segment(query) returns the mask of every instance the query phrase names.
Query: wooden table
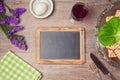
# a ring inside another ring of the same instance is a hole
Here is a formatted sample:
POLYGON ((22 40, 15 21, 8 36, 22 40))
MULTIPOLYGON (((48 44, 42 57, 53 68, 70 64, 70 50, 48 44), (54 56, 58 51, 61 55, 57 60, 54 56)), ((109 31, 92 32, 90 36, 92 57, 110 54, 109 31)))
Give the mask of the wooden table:
MULTIPOLYGON (((120 71, 115 69, 107 64, 98 54, 97 50, 96 52, 95 41, 95 28, 97 21, 97 19, 100 14, 110 2, 107 0, 53 0, 54 2, 54 11, 52 15, 45 19, 38 19, 32 16, 29 10, 29 0, 5 0, 5 1, 10 7, 14 8, 19 7, 23 7, 27 9, 27 12, 21 16, 21 23, 20 23, 22 26, 23 24, 25 29, 17 33, 23 35, 24 35, 28 45, 28 49, 27 51, 23 51, 19 49, 10 43, 8 39, 4 36, 4 34, 0 28, 0 59, 2 59, 2 58, 8 50, 12 50, 14 52, 19 56, 25 60, 27 62, 36 68, 41 72, 42 72, 43 76, 42 80, 95 80, 98 78, 89 70, 89 66, 92 62, 92 61, 89 56, 91 52, 97 55, 101 60, 108 68, 118 80, 120 79, 120 71), (35 36, 35 32, 38 27, 73 27, 71 26, 80 27, 84 27, 86 31, 86 63, 82 65, 49 65, 37 64, 36 61, 36 55, 35 36), (88 14, 85 19, 77 24, 72 24, 70 21, 70 14, 72 6, 77 2, 83 2, 88 4, 89 13, 88 14), (15 1, 17 2, 14 2, 15 1)), ((102 76, 103 80, 110 80, 110 78, 104 75, 100 72, 102 76)), ((112 2, 116 1, 117 0, 112 0, 112 2)))

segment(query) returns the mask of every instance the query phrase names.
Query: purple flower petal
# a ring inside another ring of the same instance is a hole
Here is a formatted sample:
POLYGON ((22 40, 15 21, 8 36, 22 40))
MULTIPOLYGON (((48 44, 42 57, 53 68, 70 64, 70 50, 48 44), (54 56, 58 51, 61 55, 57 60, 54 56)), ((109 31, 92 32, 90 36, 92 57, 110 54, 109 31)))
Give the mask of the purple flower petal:
POLYGON ((0 12, 5 13, 6 11, 6 9, 4 7, 0 6, 0 12))
POLYGON ((26 51, 27 49, 27 45, 23 44, 25 45, 22 45, 22 49, 26 51))
POLYGON ((16 45, 14 44, 17 42, 17 38, 15 37, 14 36, 11 40, 12 44, 16 45))
POLYGON ((20 43, 18 43, 18 48, 22 49, 22 44, 20 43))
POLYGON ((0 6, 3 6, 3 2, 0 2, 0 6))
POLYGON ((0 2, 4 2, 4 0, 0 0, 0 2))
POLYGON ((13 35, 9 36, 9 38, 12 44, 14 45, 20 49, 25 50, 27 50, 27 46, 25 42, 23 37, 21 36, 11 36, 13 35))
POLYGON ((2 22, 5 23, 6 24, 15 25, 19 24, 19 19, 13 16, 11 17, 4 18, 2 22), (6 22, 4 22, 4 21, 5 21, 6 22))
POLYGON ((5 13, 6 11, 6 10, 2 2, 0 2, 0 12, 5 13))
POLYGON ((11 34, 12 34, 18 31, 23 30, 24 27, 22 26, 16 26, 12 29, 8 30, 8 33, 11 34))
POLYGON ((20 36, 19 39, 20 41, 24 41, 24 37, 22 36, 20 36))
POLYGON ((15 44, 15 40, 14 42, 15 39, 11 38, 13 39, 10 40, 13 45, 15 44))
POLYGON ((14 36, 10 36, 7 38, 11 40, 13 37, 14 36))
POLYGON ((19 43, 18 40, 15 40, 14 43, 15 46, 18 46, 19 43))
POLYGON ((1 21, 0 24, 6 24, 6 22, 5 21, 1 21))
POLYGON ((26 10, 25 8, 17 8, 14 10, 10 12, 14 15, 12 16, 18 17, 23 14, 26 10))

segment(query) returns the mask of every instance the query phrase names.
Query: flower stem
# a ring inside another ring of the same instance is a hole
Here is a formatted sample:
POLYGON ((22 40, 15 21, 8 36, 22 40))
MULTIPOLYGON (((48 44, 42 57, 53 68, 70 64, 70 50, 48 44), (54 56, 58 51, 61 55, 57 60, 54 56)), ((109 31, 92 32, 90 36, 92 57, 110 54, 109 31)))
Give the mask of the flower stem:
POLYGON ((12 10, 8 5, 4 3, 5 7, 8 8, 9 12, 13 11, 12 10))
POLYGON ((0 25, 0 26, 7 38, 9 37, 8 30, 7 31, 6 26, 2 25, 0 25))

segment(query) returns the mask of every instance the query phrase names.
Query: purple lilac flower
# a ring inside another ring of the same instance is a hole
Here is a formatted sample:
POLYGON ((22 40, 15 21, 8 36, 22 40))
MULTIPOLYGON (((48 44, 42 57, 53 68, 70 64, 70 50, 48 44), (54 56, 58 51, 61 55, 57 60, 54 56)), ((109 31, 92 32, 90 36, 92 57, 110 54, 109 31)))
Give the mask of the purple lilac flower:
POLYGON ((27 45, 23 44, 21 47, 21 49, 22 49, 26 51, 27 49, 27 45))
POLYGON ((11 40, 11 39, 14 37, 10 36, 7 38, 11 40))
POLYGON ((0 0, 0 2, 4 2, 4 0, 0 0))
POLYGON ((12 44, 19 48, 19 49, 26 50, 27 50, 27 46, 25 42, 23 37, 21 36, 9 36, 9 38, 12 44))
POLYGON ((18 17, 23 14, 26 10, 25 8, 17 8, 14 10, 10 12, 14 15, 12 16, 18 17))
POLYGON ((3 2, 0 1, 0 12, 5 13, 6 11, 5 7, 4 6, 3 2))
POLYGON ((0 2, 0 6, 3 6, 3 2, 0 2))
POLYGON ((13 16, 12 17, 8 17, 3 20, 8 24, 15 25, 17 25, 19 23, 19 19, 13 16))
POLYGON ((12 29, 9 29, 8 32, 10 34, 12 34, 18 31, 23 30, 24 27, 22 26, 16 26, 12 29))
POLYGON ((19 18, 12 16, 13 17, 9 17, 2 19, 4 20, 0 22, 0 24, 6 24, 11 25, 15 25, 19 24, 19 18))
POLYGON ((0 24, 6 24, 5 21, 1 21, 0 24))
POLYGON ((0 6, 0 12, 5 13, 6 11, 6 9, 4 7, 0 6))

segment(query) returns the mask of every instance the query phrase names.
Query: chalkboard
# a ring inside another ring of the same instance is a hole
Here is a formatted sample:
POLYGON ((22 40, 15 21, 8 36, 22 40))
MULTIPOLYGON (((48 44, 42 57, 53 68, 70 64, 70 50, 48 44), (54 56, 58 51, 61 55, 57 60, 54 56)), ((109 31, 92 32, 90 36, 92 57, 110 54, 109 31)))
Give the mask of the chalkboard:
POLYGON ((36 43, 37 59, 37 63, 46 63, 51 64, 49 63, 56 64, 83 64, 85 61, 85 57, 84 53, 85 55, 84 46, 84 28, 38 28, 36 32, 36 43))

